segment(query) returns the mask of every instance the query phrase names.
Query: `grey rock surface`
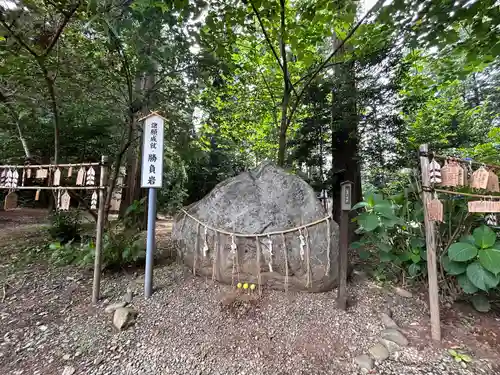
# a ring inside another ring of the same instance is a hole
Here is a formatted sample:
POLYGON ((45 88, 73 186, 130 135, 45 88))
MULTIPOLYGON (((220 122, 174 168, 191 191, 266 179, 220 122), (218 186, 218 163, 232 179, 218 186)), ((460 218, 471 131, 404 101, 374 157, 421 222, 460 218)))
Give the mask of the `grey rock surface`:
POLYGON ((392 341, 382 338, 380 338, 378 339, 381 344, 385 346, 389 353, 394 353, 400 350, 400 346, 396 343, 392 341))
POLYGON ((123 330, 127 328, 134 323, 137 315, 137 311, 132 308, 128 307, 121 307, 116 309, 113 316, 113 324, 119 331, 123 330))
MULTIPOLYGON (((205 230, 202 224, 198 233, 198 223, 181 212, 174 219, 172 238, 184 263, 193 268, 194 261, 197 274, 214 277, 220 282, 231 283, 237 273, 240 279, 252 283, 258 283, 258 270, 260 269, 262 285, 277 289, 283 289, 285 284, 285 248, 288 261, 288 285, 290 289, 303 290, 314 292, 328 291, 335 287, 337 279, 338 225, 330 220, 331 247, 327 249, 327 222, 322 222, 307 229, 310 253, 310 285, 306 288, 308 278, 307 257, 301 258, 299 231, 284 234, 285 245, 281 235, 272 235, 272 256, 269 251, 268 238, 260 237, 261 256, 259 265, 257 262, 256 239, 236 237, 237 253, 231 254, 231 237, 224 234, 217 234, 208 228, 207 237, 208 251, 204 257, 205 230), (330 253, 330 269, 327 273, 328 253, 330 253), (199 241, 196 248, 197 232, 199 241), (212 268, 214 258, 216 266, 212 268)), ((265 162, 256 168, 222 182, 201 200, 186 208, 187 212, 204 224, 214 228, 234 233, 257 234, 285 230, 307 224, 328 216, 313 190, 303 179, 289 173, 269 162, 265 162)))
POLYGON ((372 358, 365 354, 355 357, 354 361, 361 369, 368 370, 372 370, 374 365, 373 362, 372 358))
POLYGON ((385 346, 380 343, 378 343, 369 349, 369 351, 370 355, 377 361, 381 362, 382 361, 383 361, 389 357, 389 352, 385 346))
POLYGON ((391 328, 398 329, 398 326, 390 316, 386 313, 382 313, 381 316, 382 323, 383 323, 385 328, 391 328))
POLYGON ((127 304, 128 303, 124 301, 120 301, 120 302, 113 303, 106 306, 105 308, 105 312, 108 313, 113 313, 119 308, 125 307, 127 304))
POLYGON ((381 338, 391 341, 399 345, 400 346, 408 346, 408 341, 406 337, 399 331, 396 329, 385 329, 385 330, 381 332, 381 338))

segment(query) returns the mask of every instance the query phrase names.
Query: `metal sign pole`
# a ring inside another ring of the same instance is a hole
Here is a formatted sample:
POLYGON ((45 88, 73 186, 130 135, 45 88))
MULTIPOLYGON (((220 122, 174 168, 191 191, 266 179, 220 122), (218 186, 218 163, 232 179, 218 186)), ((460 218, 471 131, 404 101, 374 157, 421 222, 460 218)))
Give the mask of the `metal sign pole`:
POLYGON ((152 295, 153 282, 152 284, 153 272, 153 261, 155 245, 155 237, 156 215, 156 201, 157 193, 156 188, 150 188, 148 194, 148 208, 147 231, 146 261, 145 272, 145 288, 144 292, 147 299, 152 295))
POLYGON ((151 297, 153 288, 153 268, 155 244, 156 211, 157 201, 157 188, 162 188, 163 166, 163 149, 164 119, 156 113, 152 113, 144 118, 144 132, 142 162, 141 177, 141 187, 148 188, 148 208, 147 231, 146 258, 144 292, 145 298, 151 297))

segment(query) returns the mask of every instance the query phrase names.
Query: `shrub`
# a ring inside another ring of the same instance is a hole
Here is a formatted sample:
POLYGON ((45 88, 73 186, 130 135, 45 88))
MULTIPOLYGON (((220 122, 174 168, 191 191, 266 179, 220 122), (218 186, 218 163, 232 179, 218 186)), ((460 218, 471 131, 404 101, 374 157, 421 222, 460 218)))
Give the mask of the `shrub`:
POLYGON ((65 244, 71 242, 77 242, 81 240, 82 227, 80 221, 80 212, 76 210, 74 211, 69 211, 65 212, 61 211, 58 211, 52 214, 50 218, 50 224, 49 233, 52 239, 62 244, 65 244))

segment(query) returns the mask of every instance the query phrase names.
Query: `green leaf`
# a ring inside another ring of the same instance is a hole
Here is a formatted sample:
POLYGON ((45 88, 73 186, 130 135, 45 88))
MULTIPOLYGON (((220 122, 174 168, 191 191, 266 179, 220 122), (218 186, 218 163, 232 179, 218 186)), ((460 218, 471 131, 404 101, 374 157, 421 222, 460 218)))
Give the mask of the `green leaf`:
POLYGON ((413 248, 421 248, 425 245, 425 241, 423 239, 419 238, 412 238, 410 241, 410 247, 413 248))
POLYGON ((361 260, 365 260, 369 258, 370 258, 371 254, 369 251, 362 250, 359 252, 359 256, 361 260))
POLYGON ((380 261, 382 262, 386 262, 384 263, 392 261, 392 258, 390 253, 386 253, 382 252, 381 254, 380 252, 380 261))
MULTIPOLYGON (((460 356, 463 361, 468 363, 472 362, 472 357, 466 354, 461 354, 460 356)), ((489 307, 489 303, 488 301, 488 305, 489 307)), ((480 311, 482 310, 477 310, 480 311)))
POLYGON ((476 257, 478 251, 475 246, 465 242, 459 242, 451 245, 448 250, 448 255, 450 260, 458 262, 465 262, 470 260, 476 257))
POLYGON ((482 266, 489 271, 496 275, 500 274, 500 250, 493 248, 488 248, 479 251, 479 260, 482 266))
POLYGON ((56 250, 61 249, 61 244, 58 242, 54 242, 49 245, 49 249, 52 250, 56 250))
POLYGON ((421 259, 420 256, 420 254, 415 254, 414 252, 411 256, 411 261, 412 259, 413 263, 419 263, 421 259))
POLYGON ((449 349, 448 352, 451 356, 455 357, 459 355, 458 354, 455 350, 451 349, 449 349))
POLYGON ((412 253, 409 252, 405 252, 399 255, 400 260, 404 262, 405 261, 407 261, 411 259, 411 257, 412 253))
POLYGON ((499 278, 487 270, 477 261, 476 261, 468 265, 466 273, 470 281, 478 288, 484 291, 488 291, 488 290, 497 286, 499 282, 499 278))
POLYGON ((488 227, 484 225, 478 228, 477 228, 473 231, 473 235, 475 242, 476 246, 477 246, 482 249, 485 249, 493 246, 496 240, 496 235, 494 231, 488 227))
POLYGON ((370 207, 370 204, 366 202, 362 201, 360 202, 359 202, 353 206, 351 210, 355 210, 360 208, 369 207, 370 207))
POLYGON ((420 265, 415 263, 414 263, 410 265, 408 269, 410 276, 414 277, 419 273, 420 269, 420 265))
POLYGON ((377 248, 382 251, 387 253, 391 251, 392 249, 392 248, 389 244, 382 242, 376 244, 377 248))
POLYGON ((359 224, 365 231, 370 232, 376 229, 379 225, 379 219, 377 215, 368 213, 364 213, 360 215, 359 214, 358 221, 359 224))
POLYGON ((454 262, 450 260, 448 256, 443 256, 442 261, 443 267, 447 274, 457 276, 455 275, 460 275, 466 272, 467 266, 467 264, 462 262, 454 262))
POLYGON ((459 240, 459 242, 469 243, 473 245, 475 245, 475 240, 473 236, 471 235, 463 235, 459 240))
POLYGON ((465 273, 460 275, 457 278, 458 283, 463 291, 467 294, 473 294, 479 291, 479 290, 469 279, 468 277, 465 273))
MULTIPOLYGON (((477 294, 471 297, 471 301, 475 309, 480 312, 486 312, 490 311, 491 307, 491 306, 487 298, 482 294, 477 294)), ((464 355, 461 355, 461 358, 465 361, 470 363, 471 359, 467 361, 464 357, 464 355)))
POLYGON ((363 243, 358 241, 354 241, 356 242, 353 242, 348 246, 352 249, 358 249, 362 247, 363 247, 363 243))

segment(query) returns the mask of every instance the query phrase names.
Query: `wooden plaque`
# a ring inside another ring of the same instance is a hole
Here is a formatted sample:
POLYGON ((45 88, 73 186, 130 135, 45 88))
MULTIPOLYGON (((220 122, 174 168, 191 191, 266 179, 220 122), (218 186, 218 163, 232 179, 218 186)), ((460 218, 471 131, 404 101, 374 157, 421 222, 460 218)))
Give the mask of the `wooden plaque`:
POLYGON ((500 191, 499 180, 498 176, 492 171, 490 171, 489 174, 487 188, 488 191, 493 192, 498 192, 500 191))
POLYGON ((427 211, 428 219, 431 221, 443 222, 443 206, 441 202, 437 199, 434 199, 427 202, 427 211))
POLYGON ((471 201, 469 202, 468 203, 468 208, 469 212, 474 213, 491 213, 500 212, 500 202, 496 201, 471 201))
POLYGON ((466 186, 468 183, 467 173, 467 169, 464 167, 460 165, 458 165, 458 185, 456 186, 466 186))
POLYGON ((11 192, 5 197, 4 206, 4 210, 9 210, 17 208, 18 197, 16 193, 12 192, 11 192))
POLYGON ((475 189, 487 189, 489 176, 489 172, 483 167, 480 167, 479 169, 475 171, 472 175, 471 187, 475 189))
POLYGON ((81 167, 78 172, 77 174, 76 183, 77 186, 82 186, 84 184, 85 172, 85 168, 81 167))
POLYGON ((461 168, 454 162, 450 162, 441 168, 441 185, 444 186, 450 186, 454 187, 459 185, 459 171, 461 168))
POLYGON ((58 186, 60 185, 61 175, 61 171, 58 167, 54 173, 53 184, 54 186, 58 186))

